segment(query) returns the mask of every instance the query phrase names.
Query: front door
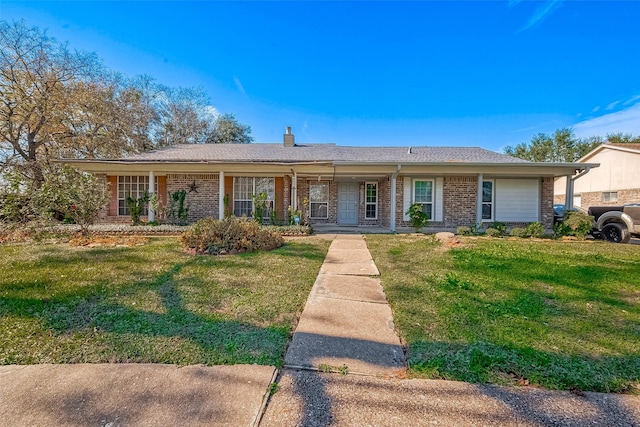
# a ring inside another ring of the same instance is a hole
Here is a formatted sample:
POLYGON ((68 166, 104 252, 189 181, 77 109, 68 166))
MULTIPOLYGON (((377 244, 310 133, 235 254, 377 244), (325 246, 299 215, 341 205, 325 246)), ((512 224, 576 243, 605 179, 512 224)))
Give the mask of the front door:
POLYGON ((343 225, 357 225, 358 221, 358 183, 353 182, 338 183, 338 224, 343 225))

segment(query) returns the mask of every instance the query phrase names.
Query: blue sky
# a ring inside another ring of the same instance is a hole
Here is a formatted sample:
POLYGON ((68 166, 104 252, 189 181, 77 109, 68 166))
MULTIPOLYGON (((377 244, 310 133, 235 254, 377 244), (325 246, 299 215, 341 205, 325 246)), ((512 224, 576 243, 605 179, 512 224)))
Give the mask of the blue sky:
POLYGON ((530 141, 534 134, 572 126, 578 136, 604 135, 610 132, 640 133, 640 25, 640 1, 498 1, 322 2, 104 1, 0 1, 0 19, 12 20, 22 19, 75 48, 95 52, 111 68, 129 75, 148 74, 167 86, 202 86, 218 112, 235 114, 238 120, 251 126, 256 142, 280 142, 286 126, 292 126, 297 142, 334 142, 342 145, 477 146, 499 151, 505 146, 530 141))

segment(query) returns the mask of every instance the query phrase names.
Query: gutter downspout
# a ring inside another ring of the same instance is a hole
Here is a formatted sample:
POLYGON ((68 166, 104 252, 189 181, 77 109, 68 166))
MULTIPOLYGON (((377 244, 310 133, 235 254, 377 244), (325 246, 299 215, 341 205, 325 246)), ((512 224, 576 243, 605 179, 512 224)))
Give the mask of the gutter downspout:
POLYGON ((567 176, 566 183, 565 206, 565 210, 570 210, 574 208, 573 204, 574 192, 574 182, 579 178, 585 175, 590 172, 591 168, 588 166, 586 168, 574 176, 567 176))
POLYGON ((399 163, 397 166, 397 171, 393 173, 391 177, 390 206, 390 231, 395 233, 396 229, 396 197, 397 199, 396 182, 397 176, 401 169, 401 165, 399 163))

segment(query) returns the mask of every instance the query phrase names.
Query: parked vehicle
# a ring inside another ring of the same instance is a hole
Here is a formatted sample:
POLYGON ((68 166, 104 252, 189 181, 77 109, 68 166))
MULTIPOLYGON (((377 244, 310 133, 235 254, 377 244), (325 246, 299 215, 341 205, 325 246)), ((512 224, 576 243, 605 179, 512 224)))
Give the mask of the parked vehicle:
POLYGON ((608 241, 618 243, 626 243, 634 236, 640 237, 640 204, 629 204, 621 206, 590 207, 588 213, 593 216, 595 220, 595 224, 593 232, 594 236, 598 236, 608 241))

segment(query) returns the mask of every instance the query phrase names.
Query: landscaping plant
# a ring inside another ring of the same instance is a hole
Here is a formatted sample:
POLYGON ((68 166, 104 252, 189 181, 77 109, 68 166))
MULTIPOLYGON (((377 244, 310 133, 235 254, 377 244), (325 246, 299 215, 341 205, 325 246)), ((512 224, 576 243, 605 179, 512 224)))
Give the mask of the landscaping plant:
POLYGON ((420 203, 413 203, 405 213, 409 216, 411 225, 417 233, 424 227, 428 225, 428 218, 427 214, 423 212, 423 205, 420 203))
POLYGON ((282 246, 285 242, 280 233, 262 227, 254 221, 232 217, 220 220, 208 218, 197 221, 190 229, 182 234, 179 239, 184 248, 194 250, 199 253, 216 254, 228 254, 261 251, 268 251, 282 246))

